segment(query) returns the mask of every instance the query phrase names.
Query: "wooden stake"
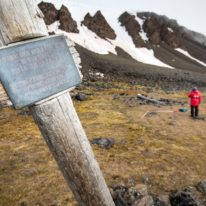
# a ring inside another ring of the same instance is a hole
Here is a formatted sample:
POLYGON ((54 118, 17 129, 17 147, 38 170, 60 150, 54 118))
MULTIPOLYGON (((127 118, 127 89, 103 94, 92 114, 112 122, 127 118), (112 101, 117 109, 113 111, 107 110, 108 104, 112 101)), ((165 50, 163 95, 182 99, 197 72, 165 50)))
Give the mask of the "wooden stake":
MULTIPOLYGON (((56 160, 59 167, 66 181, 70 187, 79 205, 86 206, 114 206, 114 203, 99 167, 94 157, 91 147, 73 106, 69 93, 65 93, 55 98, 34 106, 30 107, 33 116, 50 150, 56 160)), ((46 27, 43 21, 41 13, 35 4, 35 0, 0 0, 0 35, 4 44, 40 37, 47 34, 46 27)))

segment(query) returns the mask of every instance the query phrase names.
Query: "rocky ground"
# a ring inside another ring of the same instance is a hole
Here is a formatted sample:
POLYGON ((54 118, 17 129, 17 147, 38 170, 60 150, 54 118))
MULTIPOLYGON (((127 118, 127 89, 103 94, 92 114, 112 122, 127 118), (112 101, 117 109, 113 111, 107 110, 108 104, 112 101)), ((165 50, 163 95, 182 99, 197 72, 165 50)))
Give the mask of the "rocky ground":
MULTIPOLYGON (((85 81, 95 81, 100 79, 95 74, 100 72, 104 74, 104 81, 122 81, 131 82, 139 84, 146 85, 154 87, 163 88, 167 90, 172 90, 187 89, 193 87, 194 85, 205 88, 206 84, 206 69, 193 64, 186 58, 184 63, 181 59, 178 61, 179 69, 174 69, 164 68, 152 65, 147 65, 136 61, 130 56, 125 52, 119 48, 117 48, 118 56, 112 54, 104 55, 100 55, 87 50, 80 46, 76 44, 76 48, 80 54, 83 66, 82 71, 85 81), (185 61, 187 68, 185 69, 185 61)), ((169 49, 167 46, 164 50, 162 46, 161 49, 156 48, 156 55, 161 56, 162 60, 167 60, 171 52, 175 53, 174 50, 169 49)), ((175 54, 177 59, 180 54, 175 54)))

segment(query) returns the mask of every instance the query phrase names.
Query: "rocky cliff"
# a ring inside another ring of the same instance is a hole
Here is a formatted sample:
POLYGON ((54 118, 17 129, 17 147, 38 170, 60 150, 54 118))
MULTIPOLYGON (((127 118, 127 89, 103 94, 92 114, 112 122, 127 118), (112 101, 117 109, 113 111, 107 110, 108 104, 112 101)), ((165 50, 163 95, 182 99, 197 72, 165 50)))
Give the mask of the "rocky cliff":
POLYGON ((100 37, 104 39, 108 38, 111 39, 115 39, 116 37, 116 35, 114 31, 108 23, 102 14, 101 11, 97 11, 93 17, 88 13, 87 13, 82 22, 82 24, 86 26, 89 29, 95 33, 100 37))

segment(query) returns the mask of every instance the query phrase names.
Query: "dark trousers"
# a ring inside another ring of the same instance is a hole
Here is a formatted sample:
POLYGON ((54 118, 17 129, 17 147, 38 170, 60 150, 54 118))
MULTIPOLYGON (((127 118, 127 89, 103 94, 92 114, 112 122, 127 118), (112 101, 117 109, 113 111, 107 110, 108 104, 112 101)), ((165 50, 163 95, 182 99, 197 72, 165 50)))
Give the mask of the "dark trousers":
POLYGON ((191 104, 191 116, 193 117, 197 117, 198 115, 199 110, 198 106, 192 106, 191 104))

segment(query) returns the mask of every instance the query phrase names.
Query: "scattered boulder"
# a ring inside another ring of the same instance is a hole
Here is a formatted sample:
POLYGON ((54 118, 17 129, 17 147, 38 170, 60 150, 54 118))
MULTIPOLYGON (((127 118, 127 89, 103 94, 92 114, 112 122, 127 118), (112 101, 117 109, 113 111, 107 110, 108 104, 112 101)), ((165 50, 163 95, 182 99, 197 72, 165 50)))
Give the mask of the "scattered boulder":
POLYGON ((128 187, 121 185, 114 185, 110 191, 116 206, 201 206, 205 205, 205 200, 195 188, 196 187, 189 187, 181 191, 173 191, 172 190, 170 194, 161 195, 157 196, 158 195, 152 195, 148 193, 146 184, 137 184, 136 186, 132 187, 128 187), (203 198, 203 202, 202 200, 201 198, 203 198))
POLYGON ((140 31, 141 33, 141 29, 140 25, 136 19, 135 21, 135 16, 128 13, 129 12, 124 12, 124 13, 120 15, 119 20, 119 21, 121 24, 122 27, 123 25, 126 29, 126 30, 130 36, 131 36, 136 47, 147 47, 145 42, 144 41, 141 37, 139 33, 140 31))
POLYGON ((81 101, 85 101, 87 98, 87 96, 83 93, 77 93, 75 97, 77 99, 75 100, 81 101))
POLYGON ((154 204, 154 206, 171 206, 170 202, 169 197, 168 195, 164 195, 157 197, 158 196, 153 196, 154 204))
POLYGON ((62 30, 66 31, 67 32, 75 33, 79 33, 79 30, 78 30, 76 21, 74 21, 71 15, 71 14, 67 8, 63 4, 59 11, 59 20, 60 24, 59 28, 62 30))
POLYGON ((25 169, 24 173, 27 177, 31 177, 37 175, 38 174, 38 170, 35 168, 27 168, 29 169, 25 169))
POLYGON ((52 32, 48 32, 48 33, 50 36, 55 35, 55 32, 53 30, 52 32))
POLYGON ((202 193, 206 195, 206 180, 199 182, 196 186, 197 190, 202 193))
POLYGON ((44 15, 44 20, 47 26, 48 25, 49 25, 53 23, 58 20, 58 11, 52 3, 50 3, 42 2, 38 4, 38 6, 44 15))
POLYGON ((193 197, 192 193, 186 190, 182 191, 172 192, 170 195, 170 201, 172 206, 200 206, 199 202, 193 197))
POLYGON ((92 17, 88 12, 81 23, 86 26, 89 29, 94 32, 101 38, 106 39, 106 38, 111 39, 115 39, 116 37, 116 35, 114 31, 108 23, 100 11, 97 11, 95 15, 92 17))
POLYGON ((99 145, 101 148, 108 149, 114 145, 114 139, 110 138, 106 138, 100 137, 98 138, 94 138, 91 143, 94 144, 99 145))
POLYGON ((29 110, 25 109, 21 110, 19 113, 18 111, 18 115, 26 116, 31 115, 31 112, 29 110))
POLYGON ((116 206, 129 206, 134 205, 134 203, 138 201, 142 197, 140 193, 133 188, 129 188, 125 186, 120 185, 116 185, 112 187, 113 191, 112 195, 116 206))
POLYGON ((115 200, 114 199, 115 206, 129 206, 124 200, 124 198, 123 200, 121 196, 117 196, 115 200))
POLYGON ((24 201, 20 203, 20 206, 28 206, 28 204, 24 201))
POLYGON ((148 117, 152 117, 158 114, 156 113, 158 112, 153 111, 151 112, 146 113, 146 115, 144 116, 148 117))
POLYGON ((132 206, 156 206, 154 205, 154 201, 152 197, 153 196, 146 195, 148 196, 144 196, 140 201, 136 201, 132 206))
POLYGON ((144 196, 148 195, 147 186, 144 184, 136 184, 134 187, 135 190, 139 192, 142 196, 144 196))

